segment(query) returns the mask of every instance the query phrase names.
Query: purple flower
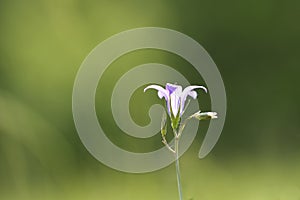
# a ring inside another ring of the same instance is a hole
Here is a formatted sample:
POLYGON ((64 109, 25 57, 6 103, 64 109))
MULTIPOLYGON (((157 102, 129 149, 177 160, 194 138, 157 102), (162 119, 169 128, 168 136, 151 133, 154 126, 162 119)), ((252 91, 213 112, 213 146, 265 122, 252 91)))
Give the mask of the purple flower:
POLYGON ((197 95, 197 93, 193 90, 200 88, 207 92, 206 88, 202 86, 190 86, 186 87, 182 92, 182 87, 179 85, 167 83, 164 89, 163 87, 162 87, 158 85, 150 85, 144 89, 144 92, 149 89, 156 89, 158 92, 158 97, 162 99, 163 97, 166 101, 167 109, 169 116, 174 118, 181 117, 185 109, 185 103, 188 96, 190 96, 194 99, 196 99, 197 95))

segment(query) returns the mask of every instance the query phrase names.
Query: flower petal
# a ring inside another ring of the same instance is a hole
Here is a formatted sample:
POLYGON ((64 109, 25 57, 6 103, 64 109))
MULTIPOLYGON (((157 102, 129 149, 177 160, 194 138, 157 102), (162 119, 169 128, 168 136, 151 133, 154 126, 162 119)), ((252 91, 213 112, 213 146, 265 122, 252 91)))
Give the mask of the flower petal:
POLYGON ((196 86, 190 86, 186 87, 183 91, 183 94, 189 93, 191 91, 195 89, 201 88, 202 89, 207 93, 207 89, 203 86, 198 86, 194 85, 196 86))
POLYGON ((184 109, 185 103, 187 96, 190 96, 195 99, 197 97, 197 93, 194 91, 192 90, 200 88, 201 89, 203 89, 206 93, 207 91, 207 89, 203 86, 189 86, 187 87, 183 90, 183 91, 181 95, 181 101, 180 110, 180 114, 182 114, 184 109))
POLYGON ((181 91, 182 91, 182 87, 179 85, 167 83, 166 86, 166 90, 169 91, 170 96, 174 91, 175 91, 179 89, 181 91))
POLYGON ((197 92, 195 91, 190 91, 188 94, 188 96, 190 96, 194 99, 198 98, 197 97, 197 92))
POLYGON ((168 100, 169 92, 162 87, 158 85, 151 85, 147 86, 144 90, 144 92, 149 89, 154 89, 158 90, 158 94, 159 98, 163 98, 164 97, 166 101, 168 100))
POLYGON ((175 117, 177 116, 180 106, 180 96, 177 92, 173 92, 170 96, 170 102, 173 115, 175 117))

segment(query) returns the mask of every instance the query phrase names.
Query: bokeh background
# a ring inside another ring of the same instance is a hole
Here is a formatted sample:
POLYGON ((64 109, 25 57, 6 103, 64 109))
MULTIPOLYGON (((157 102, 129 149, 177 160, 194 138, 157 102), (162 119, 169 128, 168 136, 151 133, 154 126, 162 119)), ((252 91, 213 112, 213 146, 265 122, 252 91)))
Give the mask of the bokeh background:
MULTIPOLYGON (((210 155, 201 161, 196 157, 209 122, 201 122, 197 137, 193 144, 181 159, 184 199, 205 200, 229 199, 258 200, 300 200, 300 194, 300 114, 299 74, 300 36, 300 2, 290 0, 232 1, 130 1, 28 0, 24 1, 10 0, 1 0, 0 5, 0 199, 10 200, 17 199, 91 199, 131 199, 177 199, 175 169, 173 165, 152 173, 142 174, 129 174, 116 171, 105 166, 91 156, 81 142, 75 129, 72 116, 72 89, 76 74, 82 62, 89 52, 99 43, 112 35, 128 29, 147 26, 155 26, 173 29, 188 35, 198 41, 209 53, 219 68, 225 84, 228 100, 228 109, 226 122, 221 138, 210 155)), ((172 66, 180 71, 193 83, 205 84, 201 78, 196 76, 186 61, 166 52, 151 50, 141 50, 122 57, 114 63, 101 80, 97 91, 96 106, 99 115, 107 116, 102 123, 111 130, 109 137, 115 144, 136 152, 144 152, 161 146, 159 136, 145 141, 126 137, 114 124, 109 107, 109 96, 116 81, 122 74, 138 64, 150 62, 158 62, 172 66), (108 98, 103 100, 98 94, 105 94, 108 98)), ((141 87, 132 97, 130 110, 134 120, 141 125, 149 123, 147 116, 147 110, 151 104, 159 102, 154 91, 144 95, 141 87)), ((202 95, 198 105, 205 110, 210 110, 209 95, 202 95)))

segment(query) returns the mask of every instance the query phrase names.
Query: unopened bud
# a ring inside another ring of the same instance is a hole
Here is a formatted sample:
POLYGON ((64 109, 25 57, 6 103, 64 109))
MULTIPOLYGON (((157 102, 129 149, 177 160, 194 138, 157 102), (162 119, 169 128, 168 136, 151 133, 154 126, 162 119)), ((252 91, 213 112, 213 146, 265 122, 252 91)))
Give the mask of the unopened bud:
POLYGON ((166 135, 167 131, 167 122, 166 124, 167 118, 166 113, 164 112, 162 117, 161 126, 161 133, 163 137, 166 135))
POLYGON ((200 111, 196 113, 192 116, 195 118, 199 120, 206 120, 219 118, 218 117, 216 112, 205 112, 201 113, 200 111))

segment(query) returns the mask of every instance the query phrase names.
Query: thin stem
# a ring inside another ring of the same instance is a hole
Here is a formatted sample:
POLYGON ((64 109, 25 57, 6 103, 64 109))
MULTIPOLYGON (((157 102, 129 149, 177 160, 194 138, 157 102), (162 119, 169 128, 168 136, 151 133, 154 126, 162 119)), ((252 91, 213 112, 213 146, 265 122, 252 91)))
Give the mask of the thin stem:
POLYGON ((175 162, 176 168, 177 184, 179 196, 179 198, 180 200, 184 199, 182 197, 181 180, 180 174, 179 159, 179 137, 175 137, 175 162))
POLYGON ((167 142, 165 138, 164 136, 162 142, 168 149, 169 150, 173 153, 175 153, 175 149, 174 151, 169 144, 167 142))
POLYGON ((183 131, 189 119, 190 120, 193 116, 194 115, 190 116, 184 120, 183 124, 182 122, 179 128, 179 130, 177 134, 178 138, 180 138, 183 131))
POLYGON ((173 129, 174 138, 177 138, 178 136, 177 130, 174 128, 173 129))

